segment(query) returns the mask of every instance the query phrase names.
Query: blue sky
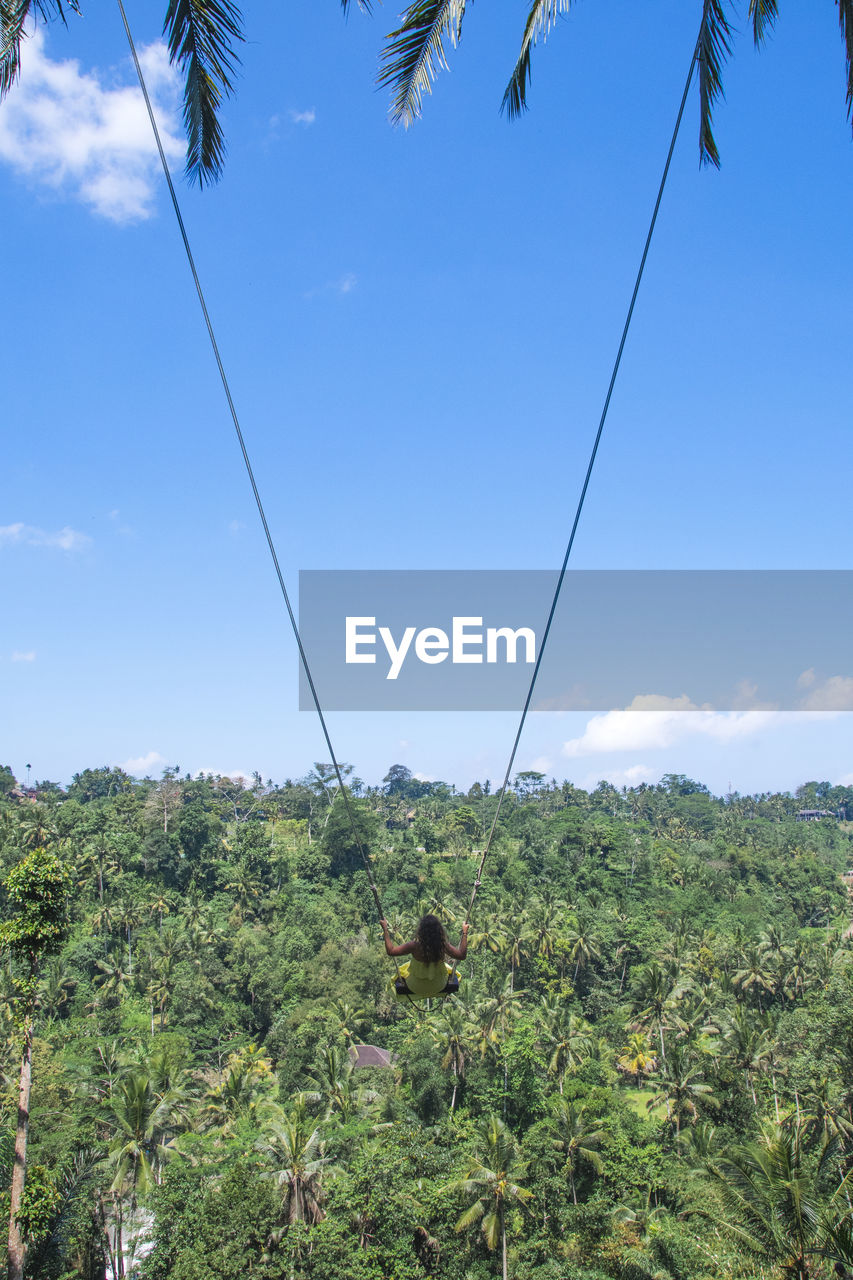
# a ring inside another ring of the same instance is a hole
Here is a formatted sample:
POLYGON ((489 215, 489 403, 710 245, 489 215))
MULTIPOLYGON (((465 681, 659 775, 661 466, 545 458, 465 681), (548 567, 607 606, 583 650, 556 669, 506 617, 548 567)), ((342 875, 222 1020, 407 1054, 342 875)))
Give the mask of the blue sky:
MULTIPOLYGON (((414 129, 392 130, 374 77, 382 34, 395 24, 391 7, 344 21, 333 1, 247 7, 243 74, 224 115, 230 153, 221 185, 201 194, 179 183, 184 213, 286 576, 294 591, 300 568, 551 568, 560 562, 700 18, 699 0, 586 0, 536 53, 528 117, 510 126, 497 110, 516 52, 525 8, 470 6, 463 40, 414 129)), ((117 12, 91 8, 27 45, 21 82, 0 109, 0 182, 7 304, 0 557, 5 606, 0 624, 0 756, 18 772, 67 781, 75 770, 109 761, 158 775, 162 766, 294 777, 326 755, 314 718, 298 710, 295 656, 162 182, 158 179, 117 12)), ((784 6, 775 35, 759 56, 743 22, 716 121, 722 172, 697 168, 698 94, 692 93, 573 562, 595 568, 849 568, 851 205, 853 152, 844 102, 844 59, 834 6, 784 6)), ((655 780, 666 771, 690 772, 718 791, 789 788, 808 778, 853 779, 850 713, 707 715, 665 709, 636 716, 536 715, 528 725, 517 763, 578 782, 655 780)), ((395 762, 460 785, 503 774, 516 718, 493 715, 333 715, 337 752, 373 783, 395 762)), ((181 167, 177 96, 160 48, 157 9, 129 6, 175 169, 181 167)))

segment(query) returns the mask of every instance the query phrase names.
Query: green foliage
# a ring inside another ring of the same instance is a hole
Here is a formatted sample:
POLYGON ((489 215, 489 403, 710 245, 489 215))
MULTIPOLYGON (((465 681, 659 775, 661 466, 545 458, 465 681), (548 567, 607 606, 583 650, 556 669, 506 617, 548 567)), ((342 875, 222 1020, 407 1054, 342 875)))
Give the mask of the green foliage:
POLYGON ((37 847, 24 857, 6 876, 5 887, 11 914, 0 926, 0 946, 7 947, 15 958, 26 963, 32 974, 37 962, 60 949, 65 931, 66 904, 70 885, 69 873, 55 853, 37 847))
MULTIPOLYGON (((1 925, 19 995, 26 989, 40 1018, 33 1048, 30 1162, 46 1172, 31 1181, 32 1264, 47 1280, 136 1270, 135 1241, 154 1244, 143 1268, 148 1280, 236 1276, 332 1280, 494 1276, 506 1236, 507 1273, 516 1280, 741 1279, 750 1273, 741 1247, 714 1224, 723 1211, 722 1159, 761 1144, 765 1126, 800 1124, 799 1167, 817 1206, 813 1245, 842 1263, 848 1246, 836 1196, 853 1154, 853 964, 843 872, 853 862, 846 825, 794 822, 800 796, 717 798, 683 775, 622 793, 606 783, 589 793, 530 774, 508 797, 477 906, 458 999, 408 1007, 395 1002, 367 879, 335 779, 321 764, 302 782, 245 788, 225 779, 167 777, 138 784, 98 769, 79 774, 74 795, 46 805, 0 796, 5 882, 1 925), (390 1067, 352 1068, 348 1050, 360 1042, 390 1050, 390 1067), (501 1170, 518 1195, 497 1196, 501 1170)), ((476 867, 469 848, 494 815, 495 796, 482 784, 463 795, 442 784, 417 784, 400 765, 379 788, 352 787, 353 811, 396 937, 410 938, 419 913, 437 909, 456 938, 476 867)), ((14 1079, 20 1046, 7 1001, 0 1004, 0 1072, 14 1079)), ((765 1270, 786 1260, 781 1236, 765 1242, 765 1270)), ((740 1230, 758 1231, 733 1201, 726 1216, 740 1230)), ((1 1120, 12 1123, 14 1094, 7 1088, 1 1120)), ((853 805, 853 789, 842 788, 832 805, 853 805)))

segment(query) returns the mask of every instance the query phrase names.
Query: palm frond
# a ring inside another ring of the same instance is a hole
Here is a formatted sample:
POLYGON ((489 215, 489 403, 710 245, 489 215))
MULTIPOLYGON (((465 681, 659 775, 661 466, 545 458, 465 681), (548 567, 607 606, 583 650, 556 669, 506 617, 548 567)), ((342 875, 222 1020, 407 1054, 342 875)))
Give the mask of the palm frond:
MULTIPOLYGON (((20 69, 20 50, 27 19, 34 10, 36 21, 47 22, 55 18, 66 21, 62 0, 0 0, 0 100, 5 97, 19 75, 20 69)), ((75 12, 79 12, 77 0, 68 0, 69 5, 75 12)))
POLYGON ((841 31, 845 44, 846 56, 847 78, 846 100, 847 104, 848 118, 853 120, 853 0, 837 0, 839 11, 839 20, 841 31))
POLYGON ((178 66, 185 77, 183 116, 187 139, 186 175, 201 186, 219 178, 224 160, 224 141, 218 113, 223 96, 230 96, 234 71, 239 62, 234 45, 243 40, 241 14, 231 0, 170 0, 163 29, 168 38, 170 61, 178 66))
MULTIPOLYGON (((358 8, 363 12, 368 14, 372 13, 372 0, 357 0, 358 8)), ((351 0, 341 0, 341 5, 344 15, 348 17, 351 0)))
POLYGON ((531 53, 538 40, 545 40, 559 17, 569 11, 573 0, 533 0, 526 22, 519 56, 503 96, 501 110, 506 112, 510 119, 517 118, 527 109, 526 92, 531 80, 531 53))
POLYGON ((699 39, 700 127, 700 164, 712 164, 719 169, 720 159, 713 133, 713 110, 718 99, 723 96, 722 79, 722 68, 731 51, 731 26, 725 13, 725 0, 703 0, 703 16, 699 39))
POLYGON ((482 1219, 486 1211, 486 1206, 482 1200, 476 1200, 472 1206, 461 1215, 456 1225, 455 1231, 460 1232, 482 1219))
POLYGON ((441 70, 447 68, 445 39, 449 39, 453 47, 458 43, 467 0, 416 0, 404 11, 402 25, 388 36, 388 42, 383 53, 383 65, 376 81, 381 87, 390 86, 394 92, 390 115, 393 123, 409 125, 420 116, 423 95, 431 93, 433 83, 441 70))
POLYGON ((17 78, 20 70, 20 47, 23 36, 23 29, 31 7, 32 0, 0 0, 0 98, 5 97, 17 78))
POLYGON ((749 16, 753 24, 754 44, 760 46, 773 27, 778 16, 778 0, 749 0, 749 16))

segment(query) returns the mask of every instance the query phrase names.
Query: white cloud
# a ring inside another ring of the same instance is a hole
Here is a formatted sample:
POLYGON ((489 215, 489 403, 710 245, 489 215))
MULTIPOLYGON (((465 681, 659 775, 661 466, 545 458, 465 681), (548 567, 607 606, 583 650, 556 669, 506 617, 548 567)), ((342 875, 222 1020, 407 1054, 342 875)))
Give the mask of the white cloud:
MULTIPOLYGON (((38 30, 23 43, 21 76, 0 111, 0 158, 28 180, 85 203, 98 215, 122 224, 150 217, 160 167, 153 134, 137 83, 107 87, 98 72, 83 72, 77 60, 53 61, 44 54, 44 34, 38 30)), ((158 41, 140 50, 140 61, 158 121, 165 152, 170 160, 180 159, 184 146, 177 134, 179 85, 176 73, 169 65, 167 47, 158 41)))
POLYGON ((11 656, 11 661, 17 663, 21 662, 28 663, 34 662, 36 658, 36 651, 14 651, 11 656))
POLYGON ((166 763, 165 759, 158 751, 149 751, 148 753, 139 757, 132 758, 120 763, 119 767, 132 776, 142 777, 151 775, 155 770, 159 772, 166 763))
MULTIPOLYGON (((853 677, 833 676, 820 683, 814 683, 814 672, 811 671, 812 678, 808 683, 811 687, 811 692, 799 703, 805 711, 820 711, 824 712, 853 710, 853 677)), ((798 682, 802 682, 803 676, 798 682)))
POLYGON ((48 547, 71 551, 80 551, 91 545, 92 539, 87 535, 66 526, 54 533, 19 522, 5 526, 0 526, 0 547, 19 544, 36 547, 48 547))
MULTIPOLYGON (((316 119, 316 111, 314 107, 300 111, 292 110, 289 113, 290 120, 294 123, 309 126, 314 124, 316 119)), ((272 118, 278 123, 277 122, 277 117, 272 118)))
POLYGON ((553 760, 548 756, 543 755, 536 758, 530 763, 529 768, 531 771, 538 772, 545 774, 549 773, 553 767, 553 760))
POLYGON ((305 292, 303 296, 307 301, 321 295, 331 293, 343 296, 348 294, 356 288, 358 281, 357 276, 350 271, 333 281, 328 281, 325 285, 305 292))
POLYGON ((635 787, 642 783, 651 781, 656 776, 656 771, 649 767, 641 764, 637 764, 626 769, 611 769, 605 768, 601 771, 589 774, 580 784, 583 790, 593 790, 601 780, 605 780, 617 787, 635 787))
POLYGON ((637 696, 628 709, 612 711, 592 717, 581 736, 565 743, 562 750, 565 756, 575 758, 602 753, 666 748, 687 737, 702 736, 721 742, 728 742, 751 735, 764 728, 784 713, 762 710, 719 712, 695 706, 686 695, 673 698, 650 695, 637 696))
POLYGON ((252 773, 241 769, 233 770, 223 770, 216 768, 203 768, 197 771, 195 775, 201 774, 217 778, 227 779, 236 782, 241 782, 244 787, 249 787, 253 785, 254 781, 252 773))

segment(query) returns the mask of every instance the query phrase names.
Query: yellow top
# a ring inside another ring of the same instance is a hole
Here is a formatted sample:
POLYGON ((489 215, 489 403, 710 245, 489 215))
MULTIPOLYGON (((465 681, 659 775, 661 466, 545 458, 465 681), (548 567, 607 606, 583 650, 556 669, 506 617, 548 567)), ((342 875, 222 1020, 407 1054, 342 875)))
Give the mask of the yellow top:
POLYGON ((423 996, 433 996, 438 994, 443 990, 452 971, 452 966, 442 960, 429 964, 421 962, 411 956, 405 963, 400 966, 400 974, 405 980, 410 992, 414 995, 423 996))

